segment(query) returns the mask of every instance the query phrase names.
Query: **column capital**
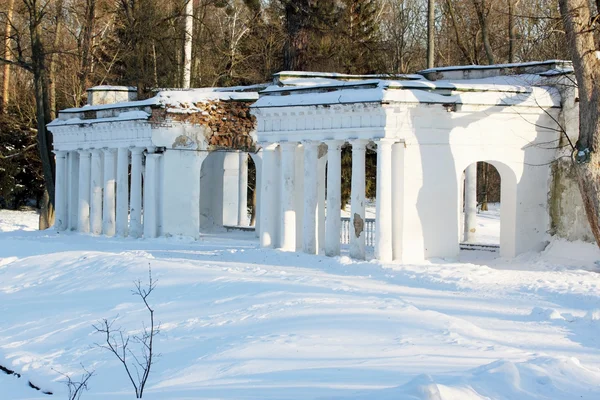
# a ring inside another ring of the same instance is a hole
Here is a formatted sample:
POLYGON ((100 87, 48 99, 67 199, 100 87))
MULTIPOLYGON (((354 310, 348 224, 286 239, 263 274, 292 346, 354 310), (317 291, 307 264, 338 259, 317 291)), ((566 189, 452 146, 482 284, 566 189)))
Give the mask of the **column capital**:
POLYGON ((102 149, 92 148, 94 149, 90 149, 92 156, 101 156, 99 155, 103 154, 103 149, 102 149))
POLYGON ((80 157, 82 156, 86 157, 91 155, 91 151, 88 149, 78 149, 77 152, 79 153, 80 157))
POLYGON ((146 148, 140 147, 130 147, 130 149, 131 153, 137 155, 141 155, 145 149, 146 148))
POLYGON ((302 142, 301 140, 301 144, 306 147, 317 147, 323 142, 319 140, 303 140, 302 142))
POLYGON ((67 155, 68 151, 62 150, 53 150, 53 154, 54 153, 56 158, 65 158, 67 155))
POLYGON ((149 146, 145 149, 147 149, 148 154, 152 154, 156 152, 157 147, 155 146, 149 146))
POLYGON ((104 148, 102 149, 104 153, 104 154, 110 156, 114 156, 117 150, 116 148, 104 148))
POLYGON ((275 142, 259 142, 258 145, 262 150, 275 150, 279 143, 275 142))
POLYGON ((279 144, 282 150, 282 151, 287 152, 295 151, 299 144, 298 142, 282 142, 279 144))
POLYGON ((162 153, 148 153, 146 156, 146 158, 158 159, 159 158, 162 156, 162 153))
POLYGON ((363 139, 353 139, 355 140, 350 140, 349 143, 351 144, 353 152, 356 148, 356 150, 366 150, 366 148, 369 142, 369 140, 363 139))
POLYGON ((400 142, 396 139, 392 138, 379 138, 381 139, 377 139, 374 141, 376 145, 388 145, 390 146, 400 142))
POLYGON ((343 140, 324 140, 323 143, 327 144, 328 150, 339 150, 342 148, 345 143, 345 141, 343 140))

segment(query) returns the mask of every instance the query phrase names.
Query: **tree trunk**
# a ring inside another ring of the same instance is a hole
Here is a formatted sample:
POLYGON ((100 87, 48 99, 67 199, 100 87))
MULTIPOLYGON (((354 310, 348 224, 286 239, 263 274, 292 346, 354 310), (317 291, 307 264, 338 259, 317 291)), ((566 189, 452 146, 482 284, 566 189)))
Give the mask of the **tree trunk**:
POLYGON ((55 33, 53 43, 52 52, 49 65, 49 82, 48 86, 49 96, 49 104, 50 114, 49 119, 53 121, 56 117, 56 67, 58 55, 57 50, 59 46, 63 21, 62 15, 63 9, 63 0, 59 0, 57 3, 56 22, 55 33))
POLYGON ((285 21, 286 39, 284 47, 284 54, 283 61, 285 70, 304 70, 305 66, 305 53, 309 41, 307 29, 309 9, 310 4, 308 0, 296 1, 287 0, 285 3, 285 21))
POLYGON ((457 45, 461 51, 464 57, 466 62, 470 64, 474 64, 473 59, 469 53, 462 39, 456 18, 453 4, 453 0, 446 0, 447 7, 450 18, 451 23, 455 34, 457 45))
POLYGON ((481 211, 488 211, 488 203, 489 181, 489 165, 483 161, 482 166, 482 192, 481 211))
POLYGON ((435 44, 435 0, 428 0, 428 9, 427 32, 427 68, 433 68, 435 64, 434 60, 435 44))
POLYGON ((489 39, 488 27, 487 22, 487 8, 485 0, 473 0, 476 12, 480 26, 482 35, 482 39, 484 47, 488 62, 490 65, 495 63, 493 52, 489 39))
POLYGON ((45 189, 47 192, 47 201, 43 201, 42 208, 40 212, 40 227, 47 227, 52 225, 54 221, 54 207, 55 193, 54 189, 55 165, 54 158, 52 152, 52 134, 45 127, 50 121, 49 117, 50 115, 48 95, 48 80, 45 62, 45 51, 42 39, 42 15, 35 1, 25 2, 28 7, 29 17, 29 27, 31 43, 32 61, 32 69, 34 80, 37 126, 38 131, 37 138, 45 184, 45 189))
MULTIPOLYGON (((6 18, 6 26, 4 38, 4 58, 10 61, 11 57, 11 42, 12 22, 12 18, 14 7, 14 0, 9 0, 7 13, 6 18)), ((10 76, 11 68, 9 63, 5 63, 3 67, 2 97, 0 108, 0 113, 6 113, 9 101, 9 90, 10 76)))
POLYGON ((516 4, 514 0, 507 0, 508 6, 508 26, 509 46, 508 63, 515 63, 516 39, 516 29, 514 12, 514 8, 516 4))
POLYGON ((574 167, 577 173, 578 183, 587 217, 596 242, 600 247, 600 155, 597 151, 596 143, 600 134, 600 71, 600 62, 596 55, 597 48, 594 37, 594 31, 590 26, 592 15, 589 0, 559 0, 559 5, 565 29, 568 47, 570 52, 577 81, 579 94, 579 138, 576 145, 577 154, 574 160, 574 167))
POLYGON ((89 85, 89 77, 91 73, 92 65, 92 57, 93 35, 95 19, 95 0, 86 0, 85 19, 85 24, 83 28, 83 36, 81 52, 80 82, 79 82, 81 97, 79 101, 79 105, 83 105, 83 97, 89 85))
POLYGON ((256 192, 260 189, 255 186, 255 187, 252 192, 251 203, 251 213, 250 226, 255 226, 256 220, 256 205, 257 207, 256 200, 256 192))
POLYGON ((39 230, 44 230, 49 228, 53 225, 54 221, 54 209, 49 197, 48 191, 44 190, 39 206, 40 207, 39 226, 39 230))
POLYGON ((193 37, 193 0, 187 0, 185 7, 185 15, 184 19, 185 23, 184 30, 184 43, 183 66, 183 78, 182 87, 186 89, 190 88, 191 84, 191 77, 193 37))

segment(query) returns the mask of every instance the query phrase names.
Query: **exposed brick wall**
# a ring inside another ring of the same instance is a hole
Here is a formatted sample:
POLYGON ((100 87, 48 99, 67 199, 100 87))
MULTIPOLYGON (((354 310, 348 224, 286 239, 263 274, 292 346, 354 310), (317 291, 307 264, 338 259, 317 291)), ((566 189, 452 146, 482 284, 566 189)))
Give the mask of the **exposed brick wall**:
POLYGON ((157 108, 152 110, 152 114, 149 120, 154 126, 165 126, 174 123, 185 123, 193 125, 199 125, 208 127, 206 140, 211 150, 224 149, 232 149, 250 151, 255 151, 255 144, 250 134, 255 129, 256 123, 256 118, 250 114, 250 106, 253 102, 245 101, 216 101, 197 102, 194 106, 193 112, 183 113, 168 112, 166 108, 157 108))

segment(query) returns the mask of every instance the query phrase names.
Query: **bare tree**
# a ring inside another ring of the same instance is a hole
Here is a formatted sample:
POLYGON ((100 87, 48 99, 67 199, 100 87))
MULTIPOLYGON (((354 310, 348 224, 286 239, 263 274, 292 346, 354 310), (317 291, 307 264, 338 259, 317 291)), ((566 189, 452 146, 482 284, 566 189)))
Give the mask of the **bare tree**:
POLYGON ((481 30, 482 39, 484 47, 488 62, 490 65, 495 63, 493 51, 490 42, 489 36, 488 21, 488 17, 489 9, 487 5, 485 0, 473 0, 477 16, 481 30))
POLYGON ((156 282, 152 278, 151 268, 149 266, 149 281, 147 287, 142 287, 141 281, 134 282, 136 289, 132 291, 133 295, 139 296, 142 300, 149 314, 150 323, 148 327, 145 323, 140 335, 127 336, 122 329, 113 327, 116 319, 109 321, 105 319, 93 326, 97 333, 102 333, 105 338, 105 343, 96 345, 107 350, 115 356, 123 366, 130 381, 135 390, 136 398, 142 398, 143 394, 150 372, 152 366, 159 355, 154 353, 154 337, 160 333, 160 324, 155 324, 154 315, 154 309, 148 304, 148 298, 154 290, 156 286, 156 282), (132 350, 130 344, 138 344, 139 348, 137 353, 132 350))
MULTIPOLYGON (((600 61, 597 54, 598 47, 595 36, 597 32, 599 16, 592 13, 590 2, 586 0, 559 0, 559 4, 579 91, 579 135, 574 156, 574 164, 586 214, 593 234, 598 245, 600 246, 600 156, 597 145, 600 138, 600 83, 600 61)), ((596 6, 600 10, 600 0, 596 0, 596 6)))
POLYGON ((78 381, 73 380, 72 376, 55 370, 57 372, 61 375, 65 377, 65 380, 62 382, 68 387, 68 400, 80 400, 83 392, 88 390, 88 383, 90 379, 94 376, 95 371, 89 371, 82 365, 81 365, 83 372, 80 377, 78 381))

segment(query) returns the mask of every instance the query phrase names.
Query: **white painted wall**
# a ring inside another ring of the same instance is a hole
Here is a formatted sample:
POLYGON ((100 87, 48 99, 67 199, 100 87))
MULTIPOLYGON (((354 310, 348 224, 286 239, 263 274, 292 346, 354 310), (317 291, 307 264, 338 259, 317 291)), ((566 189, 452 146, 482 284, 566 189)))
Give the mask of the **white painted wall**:
POLYGON ((162 189, 163 196, 162 213, 162 234, 167 235, 180 235, 198 238, 200 231, 200 199, 202 195, 200 184, 200 174, 202 161, 206 158, 206 153, 190 151, 166 150, 163 156, 162 189))
MULTIPOLYGON (((539 251, 544 247, 549 231, 548 199, 550 171, 549 164, 555 157, 555 146, 547 144, 559 138, 555 130, 541 128, 541 126, 552 127, 554 123, 540 108, 520 109, 518 113, 506 107, 488 107, 466 106, 455 112, 449 112, 441 105, 421 105, 417 107, 406 105, 390 107, 397 130, 395 134, 406 142, 404 156, 404 198, 402 260, 411 261, 433 257, 454 257, 458 254, 461 183, 463 171, 469 165, 478 161, 486 161, 495 166, 500 173, 502 181, 501 238, 501 253, 506 256, 513 256, 528 251, 539 251)), ((553 108, 550 112, 556 117, 559 111, 553 108)))

